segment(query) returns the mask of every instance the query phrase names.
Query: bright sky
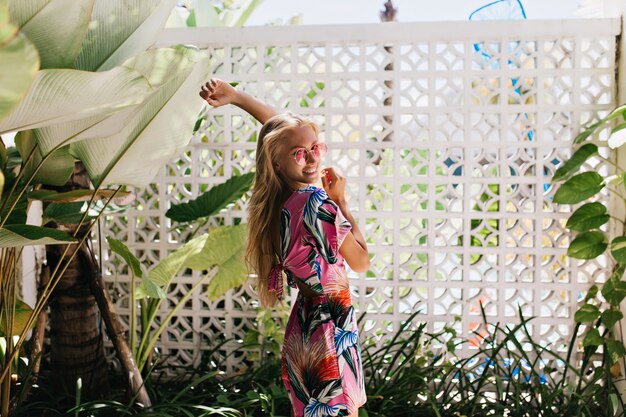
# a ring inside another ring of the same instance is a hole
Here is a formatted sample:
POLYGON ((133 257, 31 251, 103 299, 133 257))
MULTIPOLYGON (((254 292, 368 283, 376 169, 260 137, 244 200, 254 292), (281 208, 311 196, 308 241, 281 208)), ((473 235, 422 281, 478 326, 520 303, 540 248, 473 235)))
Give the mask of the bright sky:
MULTIPOLYGON (((312 24, 370 23, 379 22, 379 11, 383 9, 384 0, 264 0, 248 21, 247 26, 262 25, 280 18, 284 24, 293 16, 301 14, 300 24, 306 25, 312 24)), ((469 15, 475 10, 491 2, 490 0, 393 0, 398 10, 397 20, 401 22, 425 21, 467 20, 469 15)), ((552 19, 575 18, 574 13, 578 6, 580 0, 521 0, 528 19, 552 19)))

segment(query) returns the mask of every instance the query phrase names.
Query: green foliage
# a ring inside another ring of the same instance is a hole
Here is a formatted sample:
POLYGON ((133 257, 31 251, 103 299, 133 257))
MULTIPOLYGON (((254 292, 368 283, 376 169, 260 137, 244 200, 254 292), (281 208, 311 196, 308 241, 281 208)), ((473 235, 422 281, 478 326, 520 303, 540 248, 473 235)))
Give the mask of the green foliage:
POLYGON ((591 171, 575 175, 559 187, 554 196, 553 200, 555 203, 566 204, 577 204, 599 193, 605 186, 603 177, 596 172, 591 171))
POLYGON ((2 81, 0 85, 0 120, 10 113, 22 98, 30 86, 40 65, 37 49, 29 39, 18 31, 18 27, 10 22, 9 10, 4 0, 0 5, 0 74, 2 74, 2 81))
POLYGON ((571 173, 576 171, 592 156, 596 155, 598 152, 598 147, 593 144, 585 144, 578 149, 562 166, 558 168, 551 181, 560 181, 569 177, 571 173))
POLYGON ((585 231, 576 236, 571 242, 567 252, 568 256, 578 259, 592 259, 598 257, 605 251, 608 246, 605 234, 599 231, 585 231))
MULTIPOLYGON (((584 129, 574 140, 575 148, 571 157, 556 172, 553 178, 554 182, 564 181, 557 190, 554 196, 554 202, 561 204, 573 204, 584 203, 571 214, 565 226, 577 233, 569 245, 567 252, 569 256, 578 259, 593 259, 605 255, 613 264, 611 276, 602 286, 599 294, 595 284, 574 316, 577 323, 588 323, 583 343, 586 353, 594 352, 602 346, 602 356, 604 363, 609 366, 617 364, 619 359, 626 355, 623 338, 614 332, 613 327, 624 317, 619 307, 626 296, 626 283, 623 276, 626 269, 626 238, 623 228, 625 219, 618 217, 618 213, 613 211, 618 204, 612 204, 609 209, 598 200, 625 202, 622 190, 617 190, 612 186, 624 184, 625 167, 615 165, 611 160, 611 151, 625 143, 623 133, 626 126, 626 105, 622 105, 610 112, 607 116, 584 129), (621 223, 623 229, 615 233, 616 228, 603 228, 611 218, 621 223), (615 170, 608 175, 605 170, 596 169, 599 162, 608 162, 615 170), (603 191, 614 198, 598 197, 598 192, 603 191), (598 139, 602 132, 608 132, 606 141, 598 139)), ((592 367, 595 377, 606 386, 611 384, 611 373, 606 371, 601 367, 592 367)), ((607 394, 605 399, 608 404, 613 404, 613 399, 607 394)))
POLYGON ((169 218, 178 222, 188 222, 211 216, 216 214, 225 207, 243 196, 250 188, 254 179, 254 173, 249 173, 232 177, 222 184, 215 186, 195 199, 188 202, 177 204, 173 204, 167 211, 165 215, 169 218))
POLYGON ((202 106, 202 100, 189 100, 208 73, 208 57, 191 47, 179 46, 146 50, 156 39, 176 0, 10 0, 0 2, 0 133, 17 132, 15 148, 7 148, 0 139, 0 259, 3 269, 3 288, 0 292, 1 322, 16 324, 10 332, 19 330, 14 346, 10 343, 0 365, 0 414, 7 415, 11 403, 21 402, 11 378, 30 328, 46 305, 51 294, 77 253, 66 246, 58 264, 51 266, 52 276, 31 310, 23 309, 7 289, 17 287, 14 267, 8 268, 11 260, 20 258, 19 248, 33 244, 83 243, 92 227, 84 221, 102 215, 117 192, 104 193, 99 188, 112 184, 133 184, 139 186, 148 183, 162 166, 189 141, 197 112, 202 106), (44 220, 78 225, 75 237, 50 228, 25 225, 30 195, 43 184, 63 185, 73 171, 76 158, 81 160, 96 190, 90 190, 88 196, 66 196, 48 206, 44 220))
MULTIPOLYGON (((30 330, 30 328, 27 328, 28 324, 28 318, 32 312, 32 308, 27 304, 20 300, 16 300, 14 308, 14 315, 12 319, 13 320, 11 332, 12 336, 21 334, 22 332, 30 330)), ((7 334, 7 330, 5 328, 6 324, 3 319, 0 323, 0 337, 6 338, 7 334)))
MULTIPOLYGON (((407 317, 394 333, 383 339, 369 338, 362 343, 362 351, 368 401, 359 411, 359 416, 378 417, 458 416, 479 417, 488 415, 522 417, 547 416, 623 416, 623 406, 611 373, 603 367, 590 367, 591 349, 586 350, 582 357, 573 357, 571 350, 565 354, 550 350, 543 342, 534 339, 527 326, 531 319, 520 316, 520 324, 509 326, 491 325, 483 312, 482 331, 469 339, 459 339, 451 326, 436 333, 428 333, 417 312, 407 317), (463 358, 455 353, 459 346, 470 343, 476 348, 473 356, 463 358), (480 336, 480 344, 473 341, 480 336)), ((222 373, 225 358, 218 353, 229 340, 224 340, 205 352, 200 364, 184 369, 155 368, 153 372, 170 371, 179 375, 175 379, 147 378, 147 387, 154 401, 152 408, 142 409, 131 404, 122 396, 111 401, 101 401, 77 405, 78 409, 98 416, 113 412, 117 415, 137 415, 198 416, 205 415, 286 417, 290 415, 290 402, 281 380, 281 366, 278 354, 270 350, 259 357, 249 354, 268 343, 241 344, 232 354, 246 357, 243 367, 232 374, 222 373)), ((54 409, 58 416, 75 409, 71 404, 63 407, 58 398, 48 398, 42 402, 29 405, 19 415, 39 415, 32 410, 54 409)), ((263 310, 254 335, 262 339, 262 328, 271 314, 263 310)), ((614 360, 625 352, 618 346, 606 345, 614 360)), ((603 338, 591 331, 587 346, 595 346, 603 338)))
POLYGON ((22 224, 11 224, 0 228, 0 248, 18 247, 41 244, 72 243, 76 240, 66 233, 52 228, 46 228, 22 224))
MULTIPOLYGON (((242 258, 245 243, 246 225, 213 227, 209 232, 191 239, 155 265, 141 265, 139 260, 121 241, 111 238, 107 238, 111 250, 119 255, 129 266, 131 277, 131 320, 130 345, 138 368, 143 371, 149 363, 157 341, 176 313, 196 291, 207 283, 206 288, 209 299, 214 300, 220 297, 228 290, 242 285, 247 279, 247 269, 242 258), (178 300, 163 319, 157 320, 158 313, 169 288, 176 276, 184 269, 199 271, 201 276, 187 293, 178 300), (138 302, 140 306, 140 315, 139 338, 136 340, 138 318, 135 309, 138 302), (136 285, 136 279, 141 279, 141 285, 136 285), (157 321, 161 322, 156 329, 157 321)), ((183 217, 186 221, 210 216, 230 204, 241 198, 250 188, 252 179, 251 173, 240 177, 234 177, 222 185, 214 187, 192 203, 181 203, 189 216, 183 217)))
POLYGON ((579 232, 583 232, 598 228, 605 224, 609 221, 610 217, 607 213, 607 209, 602 203, 596 202, 591 202, 583 205, 573 212, 566 224, 566 227, 571 230, 579 232))

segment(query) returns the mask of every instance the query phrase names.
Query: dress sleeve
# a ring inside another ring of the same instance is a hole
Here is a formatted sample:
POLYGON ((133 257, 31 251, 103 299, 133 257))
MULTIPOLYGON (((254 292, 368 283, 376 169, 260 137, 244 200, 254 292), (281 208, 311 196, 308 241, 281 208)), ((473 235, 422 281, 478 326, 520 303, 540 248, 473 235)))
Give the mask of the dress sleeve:
POLYGON ((342 243, 352 227, 336 204, 328 198, 324 190, 320 188, 311 194, 305 207, 304 214, 304 226, 314 241, 318 252, 327 263, 332 264, 337 263, 337 256, 342 243))

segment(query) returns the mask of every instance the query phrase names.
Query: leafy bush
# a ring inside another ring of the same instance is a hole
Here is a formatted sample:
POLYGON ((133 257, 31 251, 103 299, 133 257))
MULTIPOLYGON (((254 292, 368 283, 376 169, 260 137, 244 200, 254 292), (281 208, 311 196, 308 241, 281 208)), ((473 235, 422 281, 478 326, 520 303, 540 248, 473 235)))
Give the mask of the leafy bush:
MULTIPOLYGON (((470 342, 458 338, 451 327, 434 334, 427 333, 425 323, 420 323, 418 313, 409 316, 393 336, 379 345, 372 339, 364 341, 362 351, 368 401, 360 411, 360 417, 477 416, 488 415, 518 417, 549 416, 624 416, 623 405, 609 366, 610 360, 605 356, 598 361, 592 361, 593 350, 586 349, 580 357, 576 351, 576 335, 572 338, 568 351, 562 354, 534 341, 527 325, 532 319, 520 316, 520 324, 508 326, 488 324, 483 311, 484 329, 481 342, 472 356, 463 358, 454 352, 462 344, 470 342)), ((121 415, 156 416, 261 416, 290 417, 289 397, 282 385, 280 359, 272 347, 261 356, 262 361, 230 376, 217 370, 224 367, 212 359, 219 346, 206 354, 201 366, 181 371, 176 379, 147 378, 148 390, 153 401, 152 408, 141 409, 123 396, 123 386, 115 400, 69 405, 57 397, 39 394, 38 402, 31 403, 20 409, 16 416, 39 415, 41 410, 48 410, 45 415, 92 415, 96 416, 121 415)), ((242 344, 241 349, 249 352, 250 346, 242 344)))

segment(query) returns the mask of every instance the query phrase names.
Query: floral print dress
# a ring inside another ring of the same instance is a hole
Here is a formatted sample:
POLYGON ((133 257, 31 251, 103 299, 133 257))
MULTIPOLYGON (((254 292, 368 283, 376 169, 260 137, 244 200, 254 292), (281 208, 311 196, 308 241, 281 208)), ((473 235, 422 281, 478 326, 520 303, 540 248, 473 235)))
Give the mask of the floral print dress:
POLYGON ((346 416, 355 412, 366 400, 356 319, 343 258, 338 250, 351 227, 337 206, 320 187, 309 186, 294 192, 285 203, 282 211, 281 230, 282 263, 272 269, 269 286, 271 291, 275 291, 278 298, 282 298, 282 271, 286 273, 290 285, 295 287, 294 278, 323 295, 316 297, 306 297, 299 293, 294 305, 287 325, 282 355, 282 378, 291 399, 293 412, 296 417, 346 416))

